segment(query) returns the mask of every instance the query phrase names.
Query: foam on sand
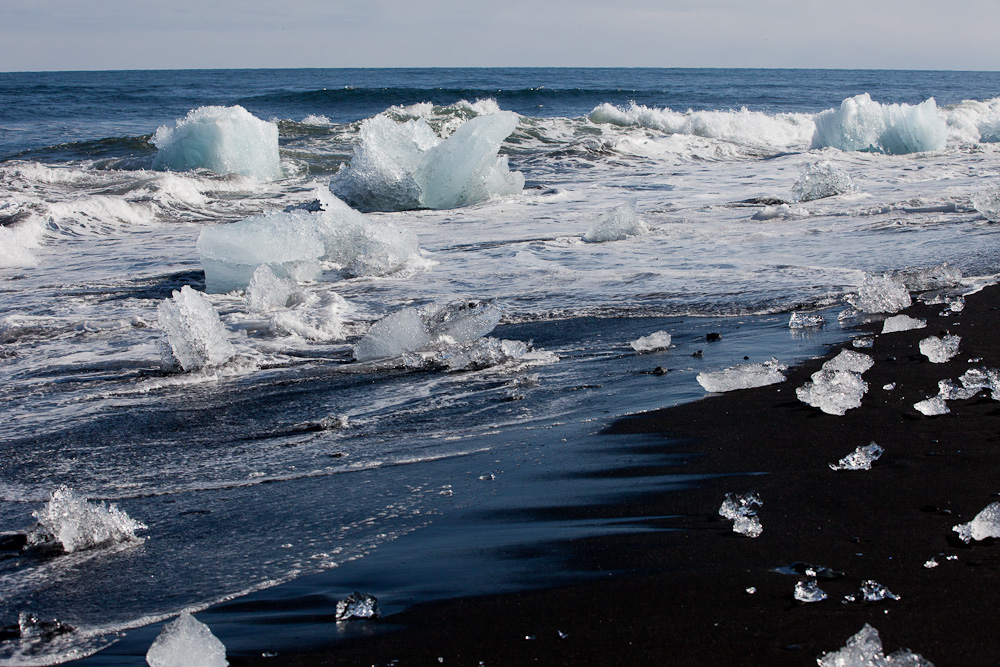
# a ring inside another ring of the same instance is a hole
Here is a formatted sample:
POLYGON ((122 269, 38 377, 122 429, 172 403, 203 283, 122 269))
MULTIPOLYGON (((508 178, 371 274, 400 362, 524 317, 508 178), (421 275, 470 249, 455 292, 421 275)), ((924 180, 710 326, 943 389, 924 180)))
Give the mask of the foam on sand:
POLYGON ((918 152, 942 150, 945 146, 948 134, 947 122, 938 113, 935 101, 931 98, 915 106, 904 104, 881 104, 872 100, 868 92, 842 101, 840 108, 828 110, 815 116, 815 132, 812 143, 813 148, 833 147, 845 151, 862 151, 891 154, 904 154, 918 152))
POLYGON ((150 667, 227 667, 226 648, 205 624, 197 620, 189 612, 183 612, 173 621, 164 627, 150 647, 146 655, 146 661, 150 667))

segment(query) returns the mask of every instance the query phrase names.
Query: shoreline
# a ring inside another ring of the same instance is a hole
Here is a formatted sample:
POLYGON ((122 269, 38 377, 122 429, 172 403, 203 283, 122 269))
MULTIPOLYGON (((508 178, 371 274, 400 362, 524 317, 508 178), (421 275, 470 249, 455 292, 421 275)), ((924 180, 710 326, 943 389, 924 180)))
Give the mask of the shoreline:
MULTIPOLYGON (((928 328, 877 336, 869 353, 876 365, 863 375, 870 387, 860 407, 837 417, 800 403, 793 393, 824 360, 820 358, 789 370, 785 383, 724 394, 619 420, 607 429, 608 447, 630 447, 649 455, 650 465, 607 471, 627 484, 629 478, 680 473, 706 475, 706 482, 691 490, 638 497, 626 511, 646 528, 629 533, 574 540, 569 545, 573 568, 596 574, 592 580, 556 588, 420 604, 374 622, 372 635, 343 640, 323 650, 266 657, 230 656, 230 665, 519 664, 651 664, 802 665, 839 648, 867 622, 879 631, 887 654, 904 647, 937 664, 992 665, 1000 661, 1000 651, 987 628, 995 615, 995 588, 1000 578, 1000 554, 991 540, 964 545, 952 530, 997 499, 997 404, 985 395, 949 403, 951 414, 925 418, 911 406, 936 392, 939 379, 956 379, 971 367, 1000 367, 1000 342, 997 337, 999 285, 969 296, 964 312, 941 316, 944 306, 917 304, 903 312, 928 320, 928 328), (760 493, 763 532, 756 540, 739 535, 716 513, 726 494, 760 493), (826 567, 844 576, 818 580, 829 600, 800 604, 792 595, 797 582, 807 577, 776 571, 797 562, 826 567), (947 363, 932 364, 918 352, 918 341, 946 331, 963 336, 958 355, 947 363), (833 471, 827 466, 873 440, 886 450, 870 471, 833 471), (900 599, 872 603, 842 602, 868 579, 884 585, 900 599), (698 451, 678 466, 659 464, 658 454, 698 451)), ((623 509, 597 505, 588 509, 598 516, 623 509)), ((880 324, 858 326, 859 331, 880 331, 880 324)), ((826 359, 850 345, 834 347, 826 359)))

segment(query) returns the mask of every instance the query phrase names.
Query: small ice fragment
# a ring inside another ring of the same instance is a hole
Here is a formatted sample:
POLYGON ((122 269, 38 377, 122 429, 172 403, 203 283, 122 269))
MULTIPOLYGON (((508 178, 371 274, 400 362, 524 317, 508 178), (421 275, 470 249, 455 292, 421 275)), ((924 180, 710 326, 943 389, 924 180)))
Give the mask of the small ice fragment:
POLYGON ((928 569, 932 569, 937 567, 940 565, 939 564, 934 557, 924 563, 924 567, 928 569))
POLYGON ((963 311, 965 307, 965 300, 963 296, 958 296, 953 299, 946 298, 946 302, 949 310, 953 313, 958 313, 963 311))
POLYGON ((77 496, 72 490, 63 485, 51 494, 50 500, 43 508, 32 513, 39 525, 28 534, 28 545, 36 546, 56 541, 66 553, 123 542, 138 540, 134 531, 148 528, 144 524, 131 518, 113 503, 107 506, 103 502, 95 504, 77 496))
POLYGON ((908 289, 915 291, 937 290, 956 287, 962 284, 963 274, 961 270, 946 263, 925 267, 913 268, 895 271, 891 274, 901 279, 908 289))
POLYGON ((699 373, 696 378, 700 385, 707 391, 717 393, 765 386, 782 382, 786 379, 782 371, 788 370, 786 365, 780 364, 775 357, 765 363, 742 364, 719 371, 699 373))
POLYGON ((666 349, 671 346, 671 335, 664 331, 658 331, 642 337, 630 343, 631 347, 638 352, 648 352, 666 349))
POLYGON ((1000 188, 994 188, 974 193, 971 197, 971 202, 975 209, 992 222, 1000 222, 1000 188))
POLYGON ((210 629, 187 612, 182 612, 178 618, 164 627, 150 647, 146 655, 146 661, 150 667, 227 667, 226 650, 221 641, 213 635, 210 629))
POLYGON ((786 203, 775 205, 766 205, 751 216, 751 219, 757 221, 766 221, 778 219, 790 219, 798 213, 803 215, 806 213, 800 210, 798 211, 794 210, 786 203))
POLYGON ((861 337, 859 338, 855 338, 852 342, 853 347, 861 349, 871 348, 874 344, 874 338, 870 337, 861 337))
POLYGON ((725 500, 719 510, 719 515, 734 522, 733 531, 755 539, 762 533, 762 526, 756 515, 756 507, 762 506, 762 500, 755 491, 739 496, 732 494, 727 494, 725 500))
POLYGON ((857 447, 855 451, 842 458, 837 464, 828 464, 832 470, 869 470, 873 462, 877 460, 883 453, 884 449, 872 441, 869 445, 857 447))
POLYGON ((941 338, 935 336, 931 336, 919 342, 920 352, 926 356, 931 363, 945 363, 957 354, 961 336, 949 334, 941 338))
POLYGON ((791 191, 792 199, 799 202, 811 201, 853 191, 855 187, 854 182, 848 174, 835 168, 829 161, 821 161, 807 166, 803 169, 801 174, 794 184, 791 191))
POLYGON ((824 370, 843 371, 849 371, 855 373, 862 374, 871 368, 874 364, 874 360, 869 355, 844 349, 835 357, 824 363, 822 367, 824 370))
POLYGON ((1000 400, 1000 370, 996 369, 974 368, 969 370, 960 377, 959 380, 965 388, 970 390, 974 389, 978 390, 987 389, 991 391, 993 400, 1000 400))
MULTIPOLYGON (((19 612, 17 630, 22 639, 48 640, 62 634, 73 632, 76 628, 57 619, 49 621, 39 618, 36 614, 28 612, 19 612)), ((7 627, 0 629, 6 631, 7 627)))
POLYGON ((882 333, 892 333, 910 330, 926 328, 927 324, 926 320, 911 317, 904 314, 900 314, 886 319, 883 323, 882 333))
POLYGON ((752 595, 756 593, 757 591, 756 587, 751 586, 745 589, 747 594, 752 595))
POLYGON ((950 413, 950 409, 946 404, 944 397, 937 395, 918 402, 914 404, 914 408, 926 416, 936 416, 950 413))
POLYGON ((211 301, 203 294, 186 285, 179 291, 173 291, 172 298, 163 300, 158 307, 158 325, 167 333, 167 343, 164 349, 165 357, 175 362, 184 371, 198 370, 207 366, 217 366, 223 364, 235 355, 235 349, 226 337, 225 330, 211 301))
POLYGON ((888 383, 883 386, 883 390, 887 391, 891 391, 895 390, 896 386, 896 383, 888 383))
POLYGON ((477 340, 449 345, 421 355, 415 366, 440 365, 450 371, 466 371, 481 370, 524 358, 529 352, 529 347, 525 342, 486 337, 477 340))
POLYGON ((359 592, 355 592, 344 599, 337 602, 336 610, 336 620, 339 622, 354 619, 363 619, 378 618, 380 614, 379 606, 376 598, 369 594, 364 594, 359 592))
POLYGON ((366 361, 397 356, 405 352, 419 349, 431 343, 431 336, 423 320, 415 308, 407 308, 391 314, 376 322, 369 331, 354 347, 353 356, 358 361, 366 361))
POLYGON ((598 243, 623 240, 631 236, 641 236, 649 233, 649 228, 637 215, 634 202, 630 202, 615 207, 607 211, 596 221, 592 225, 584 235, 583 240, 590 243, 598 243))
POLYGON ((856 373, 844 370, 821 370, 812 374, 811 379, 796 389, 796 395, 801 401, 819 409, 828 414, 837 415, 842 415, 849 409, 860 407, 862 398, 868 389, 868 384, 856 373))
POLYGON ((993 502, 977 514, 971 522, 954 526, 953 530, 958 533, 961 539, 968 544, 973 540, 982 540, 988 538, 1000 538, 1000 502, 993 502))
POLYGON ((865 602, 876 602, 888 599, 899 601, 900 597, 892 593, 887 587, 872 580, 867 580, 862 583, 861 592, 865 602))
POLYGON ((823 326, 825 323, 825 318, 821 315, 808 314, 793 312, 790 317, 789 324, 789 328, 794 329, 806 328, 823 326))
POLYGON ((807 603, 819 602, 827 599, 828 595, 820 589, 816 580, 812 579, 810 580, 797 582, 794 592, 794 598, 800 602, 807 603))
POLYGON ((966 400, 973 397, 981 391, 981 388, 972 386, 959 386, 953 381, 949 379, 945 379, 938 382, 940 396, 947 400, 966 400))
POLYGON ((885 274, 866 274, 856 294, 847 295, 848 302, 857 310, 866 313, 895 313, 911 305, 912 301, 909 292, 902 280, 898 277, 885 274))

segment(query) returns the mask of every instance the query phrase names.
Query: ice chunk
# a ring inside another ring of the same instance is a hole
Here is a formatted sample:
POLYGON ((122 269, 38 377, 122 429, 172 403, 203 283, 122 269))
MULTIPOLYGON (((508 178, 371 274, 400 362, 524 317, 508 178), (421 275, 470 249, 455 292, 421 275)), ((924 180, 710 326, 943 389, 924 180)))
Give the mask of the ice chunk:
POLYGON ((629 202, 615 207, 603 213, 599 219, 593 223, 583 237, 584 241, 594 243, 606 242, 623 240, 630 236, 641 236, 649 233, 649 228, 637 215, 634 202, 629 202))
POLYGON ((281 310, 271 314, 271 321, 276 331, 297 335, 308 340, 323 341, 343 340, 347 334, 347 318, 352 309, 345 299, 332 291, 318 294, 309 294, 304 302, 286 310, 281 310))
POLYGON ((358 592, 354 592, 345 599, 338 601, 336 608, 336 621, 340 622, 353 619, 361 619, 378 618, 380 614, 379 606, 377 600, 374 596, 358 592))
POLYGON ((207 366, 217 366, 223 364, 235 355, 235 349, 226 336, 226 332, 212 303, 206 296, 186 285, 179 291, 174 291, 172 297, 161 302, 158 308, 158 324, 167 334, 166 356, 184 371, 198 370, 207 366))
POLYGON ((895 313, 911 305, 912 300, 906 286, 899 277, 888 275, 866 274, 858 292, 847 296, 849 303, 861 312, 870 313, 895 313))
POLYGON ((757 221, 766 221, 778 219, 786 220, 797 216, 802 217, 809 213, 801 209, 793 209, 786 203, 774 205, 766 205, 761 209, 752 215, 751 219, 757 221))
POLYGON ((433 337, 446 342, 463 342, 472 341, 487 335, 498 325, 502 315, 501 307, 494 302, 471 302, 461 301, 433 310, 425 315, 425 322, 433 337))
POLYGON ((178 119, 172 127, 166 125, 159 127, 151 140, 157 149, 152 168, 159 170, 184 170, 203 168, 220 173, 234 173, 254 177, 261 180, 273 180, 282 177, 279 159, 278 138, 279 132, 276 124, 258 119, 241 106, 226 107, 208 106, 189 111, 184 118, 178 119))
POLYGON ((996 369, 977 368, 973 368, 964 373, 959 379, 963 387, 970 390, 976 390, 987 389, 991 391, 993 400, 1000 400, 1000 370, 996 369))
POLYGON ((904 314, 900 314, 887 318, 883 323, 882 334, 891 333, 924 328, 928 325, 925 319, 914 318, 904 314))
POLYGON ((920 352, 926 356, 931 363, 945 363, 958 354, 958 349, 960 341, 960 336, 950 334, 940 338, 932 336, 920 341, 919 346, 920 352))
POLYGON ((114 504, 107 506, 103 503, 95 504, 77 496, 72 490, 64 485, 51 494, 50 500, 43 508, 32 513, 39 525, 29 534, 28 543, 33 546, 41 546, 54 541, 67 553, 117 543, 137 540, 135 531, 147 528, 144 524, 131 518, 114 504))
POLYGON ((865 602, 877 602, 889 599, 894 600, 900 600, 899 596, 894 594, 885 586, 872 580, 867 580, 862 583, 861 590, 861 599, 865 602))
POLYGON ((464 371, 479 370, 496 366, 512 361, 523 359, 529 350, 529 346, 524 342, 487 337, 476 340, 444 345, 420 355, 420 358, 411 364, 419 367, 428 365, 441 366, 450 371, 464 371))
POLYGON ((427 326, 415 308, 407 308, 391 314, 376 322, 369 331, 354 347, 353 356, 358 361, 366 361, 397 356, 405 352, 417 350, 429 344, 432 338, 427 326))
POLYGON ((819 602, 827 599, 828 595, 824 591, 820 589, 816 580, 797 581, 794 592, 794 598, 798 601, 805 603, 819 602))
POLYGON ((882 643, 877 630, 870 625, 866 623, 860 631, 849 639, 844 647, 837 651, 826 653, 817 659, 818 667, 934 667, 932 663, 908 649, 899 649, 888 656, 884 656, 882 643))
POLYGON ((861 349, 865 349, 872 348, 874 344, 874 339, 871 337, 861 337, 855 338, 852 342, 852 346, 861 349))
POLYGON ((246 289, 245 298, 248 312, 265 313, 290 307, 305 301, 306 295, 294 281, 277 277, 268 265, 264 264, 258 267, 254 272, 246 289))
POLYGON ((863 446, 858 446, 855 451, 840 459, 837 464, 828 464, 832 470, 870 470, 872 463, 878 459, 883 454, 884 449, 873 441, 869 445, 863 446))
POLYGON ((664 331, 658 331, 646 336, 641 337, 636 340, 631 342, 630 345, 636 352, 649 352, 667 349, 671 346, 671 342, 672 338, 670 334, 664 331))
POLYGON ((828 414, 837 415, 843 415, 849 409, 860 407, 862 398, 868 389, 868 384, 862 380, 859 374, 845 370, 821 370, 812 374, 811 380, 806 382, 803 386, 796 389, 796 395, 801 401, 819 409, 828 414))
POLYGON ((790 317, 789 324, 789 328, 793 329, 797 329, 824 326, 825 322, 825 318, 821 315, 808 314, 793 312, 790 317))
POLYGON ((317 232, 312 215, 305 211, 279 212, 252 217, 235 223, 203 227, 196 246, 206 275, 206 290, 210 293, 223 293, 246 288, 258 266, 268 264, 276 276, 301 281, 318 279, 322 273, 318 260, 324 255, 324 245, 317 232))
POLYGON ((890 154, 901 154, 944 149, 947 138, 947 123, 938 113, 935 101, 932 97, 918 105, 898 104, 883 105, 873 101, 868 92, 843 100, 839 109, 831 109, 815 115, 815 131, 812 142, 813 148, 831 147, 846 151, 865 151, 890 154))
POLYGON ((977 514, 971 522, 954 526, 953 530, 958 533, 961 539, 968 544, 973 540, 981 540, 989 538, 1000 538, 1000 502, 993 502, 977 514))
POLYGON ((994 188, 974 193, 971 197, 971 201, 976 210, 992 222, 1000 222, 1000 188, 994 188))
POLYGON ((841 371, 849 371, 855 373, 862 374, 871 368, 874 364, 874 360, 869 355, 851 350, 844 349, 835 357, 825 362, 822 367, 824 370, 841 371))
POLYGON ((720 371, 699 373, 696 379, 705 390, 711 392, 723 392, 764 386, 779 383, 786 380, 783 371, 787 370, 787 366, 779 363, 775 357, 764 363, 740 364, 720 371))
POLYGON ((947 406, 944 397, 937 395, 918 402, 914 404, 914 408, 926 416, 936 416, 950 413, 950 409, 947 406))
POLYGON ((197 620, 189 612, 182 612, 177 619, 166 625, 151 645, 146 655, 146 661, 150 667, 228 667, 225 647, 206 625, 197 620))
POLYGON ((313 216, 309 219, 323 243, 323 260, 340 264, 349 276, 376 276, 389 274, 420 257, 416 233, 388 221, 377 220, 351 209, 344 203, 332 198, 325 201, 326 210, 313 216))
POLYGON ((936 290, 947 288, 956 287, 962 284, 963 275, 960 269, 950 266, 946 262, 937 265, 899 270, 890 274, 902 280, 907 289, 913 291, 936 290))
POLYGON ((741 495, 727 494, 725 500, 719 510, 719 515, 734 522, 733 531, 755 539, 762 533, 762 526, 756 515, 756 508, 762 506, 762 500, 755 491, 741 495))
POLYGON ((793 186, 791 193, 794 201, 803 202, 824 198, 853 191, 855 187, 854 182, 848 174, 835 168, 828 160, 808 165, 793 186))

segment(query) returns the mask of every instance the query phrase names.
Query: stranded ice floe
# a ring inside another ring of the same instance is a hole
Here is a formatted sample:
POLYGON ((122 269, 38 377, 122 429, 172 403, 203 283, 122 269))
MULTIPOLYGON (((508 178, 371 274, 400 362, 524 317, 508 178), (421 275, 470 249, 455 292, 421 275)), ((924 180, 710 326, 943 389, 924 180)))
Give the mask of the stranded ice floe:
POLYGON ((960 342, 960 336, 950 334, 939 338, 934 335, 920 341, 919 346, 920 352, 927 357, 930 362, 935 363, 945 363, 958 354, 958 349, 960 342))
POLYGON ((638 338, 637 340, 631 341, 630 345, 636 352, 649 352, 662 350, 670 348, 672 339, 671 335, 664 331, 658 331, 648 335, 638 338))
POLYGON ((863 396, 868 391, 868 384, 861 378, 861 374, 870 369, 874 362, 871 357, 865 354, 844 349, 833 359, 827 360, 821 369, 811 375, 811 379, 796 389, 796 395, 801 401, 819 409, 828 414, 843 416, 846 410, 859 407, 863 396))
POLYGON ((741 364, 720 371, 699 373, 696 378, 698 382, 706 391, 718 393, 765 386, 786 381, 783 371, 787 370, 787 366, 780 363, 775 357, 764 363, 741 364))
POLYGON ((225 646, 211 631, 207 626, 196 619, 189 612, 182 612, 175 620, 165 626, 149 648, 145 658, 150 667, 228 667, 225 646))
POLYGON ((922 319, 914 318, 904 314, 900 314, 888 318, 883 321, 883 326, 882 333, 885 334, 925 328, 927 324, 926 320, 922 319))
POLYGON ((869 445, 857 447, 855 451, 840 459, 837 464, 829 464, 830 468, 835 471, 842 470, 870 470, 872 465, 884 452, 883 448, 872 441, 869 445))

